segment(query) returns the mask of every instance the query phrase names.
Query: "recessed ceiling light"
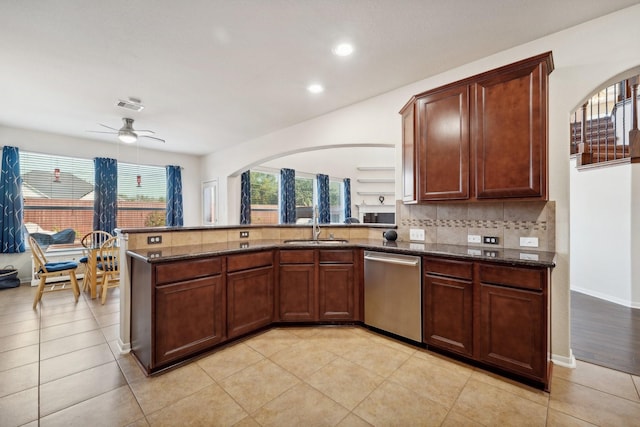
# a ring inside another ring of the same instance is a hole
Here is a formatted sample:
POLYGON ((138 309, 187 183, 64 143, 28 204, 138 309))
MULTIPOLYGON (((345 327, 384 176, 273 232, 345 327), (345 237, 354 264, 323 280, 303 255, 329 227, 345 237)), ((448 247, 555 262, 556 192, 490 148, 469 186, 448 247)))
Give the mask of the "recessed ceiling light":
POLYGON ((341 43, 334 47, 332 51, 335 55, 340 56, 348 56, 352 54, 354 50, 354 46, 348 43, 341 43))
POLYGON ((324 87, 322 85, 318 84, 312 84, 307 87, 307 89, 308 91, 315 94, 320 93, 324 91, 324 87))

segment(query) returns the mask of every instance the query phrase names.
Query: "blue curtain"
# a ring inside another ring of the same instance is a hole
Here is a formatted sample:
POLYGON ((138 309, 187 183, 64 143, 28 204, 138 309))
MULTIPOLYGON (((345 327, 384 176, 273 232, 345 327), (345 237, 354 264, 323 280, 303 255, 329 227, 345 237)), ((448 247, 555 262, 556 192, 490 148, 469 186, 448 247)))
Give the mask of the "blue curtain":
POLYGON ((294 224, 296 220, 295 183, 295 170, 286 168, 280 170, 280 224, 294 224))
POLYGON ((166 178, 167 182, 166 193, 167 191, 166 219, 165 226, 183 226, 183 208, 182 191, 181 166, 169 165, 166 168, 166 178))
POLYGON ((94 165, 95 175, 93 229, 106 232, 113 234, 116 227, 117 219, 117 160, 108 158, 94 158, 94 165))
POLYGON ((18 147, 4 146, 2 152, 2 158, 0 182, 0 218, 2 218, 0 234, 0 245, 2 253, 18 253, 25 252, 23 229, 23 201, 21 189, 22 180, 20 175, 19 154, 18 147))
POLYGON ((250 171, 246 171, 241 174, 241 187, 240 224, 251 224, 251 202, 250 179, 250 171))
POLYGON ((343 182, 344 190, 344 213, 345 221, 349 219, 352 215, 351 214, 351 191, 350 178, 344 178, 343 182))
POLYGON ((324 224, 330 223, 330 208, 329 185, 329 175, 318 174, 316 175, 317 183, 317 193, 318 201, 319 219, 319 223, 324 224))

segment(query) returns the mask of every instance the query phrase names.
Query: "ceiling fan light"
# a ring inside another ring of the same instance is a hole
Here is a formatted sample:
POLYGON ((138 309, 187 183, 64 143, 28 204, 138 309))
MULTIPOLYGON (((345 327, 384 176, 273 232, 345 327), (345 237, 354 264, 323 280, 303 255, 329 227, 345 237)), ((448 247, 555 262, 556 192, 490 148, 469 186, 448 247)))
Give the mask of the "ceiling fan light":
POLYGON ((118 134, 118 139, 124 143, 132 143, 136 142, 137 138, 137 134, 134 132, 126 130, 120 130, 118 134))

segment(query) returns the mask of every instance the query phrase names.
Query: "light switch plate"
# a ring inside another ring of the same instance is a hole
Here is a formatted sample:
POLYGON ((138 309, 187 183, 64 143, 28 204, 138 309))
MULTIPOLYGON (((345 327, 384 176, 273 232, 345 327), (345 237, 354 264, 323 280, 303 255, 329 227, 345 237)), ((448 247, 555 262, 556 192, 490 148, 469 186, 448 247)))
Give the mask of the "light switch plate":
POLYGON ((539 241, 537 237, 520 237, 520 246, 523 247, 538 247, 539 245, 539 241))
POLYGON ((479 235, 473 235, 469 234, 468 237, 468 243, 476 243, 480 244, 481 242, 481 236, 479 235))
POLYGON ((410 229, 410 240, 415 241, 424 241, 425 239, 425 233, 424 229, 412 229, 414 228, 410 229))

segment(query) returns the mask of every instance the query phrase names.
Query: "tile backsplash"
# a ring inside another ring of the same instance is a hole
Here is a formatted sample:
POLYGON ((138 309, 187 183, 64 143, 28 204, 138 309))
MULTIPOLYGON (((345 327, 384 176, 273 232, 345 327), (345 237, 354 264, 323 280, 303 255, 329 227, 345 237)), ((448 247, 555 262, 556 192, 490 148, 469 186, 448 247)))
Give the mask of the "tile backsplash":
POLYGON ((424 205, 406 205, 399 201, 396 208, 399 240, 409 241, 409 232, 411 228, 425 229, 425 242, 474 246, 499 247, 520 249, 520 237, 537 237, 539 242, 538 248, 528 248, 543 251, 555 251, 555 202, 508 202, 440 204, 436 203, 424 205), (498 238, 498 245, 488 245, 467 242, 467 235, 493 236, 498 238))

